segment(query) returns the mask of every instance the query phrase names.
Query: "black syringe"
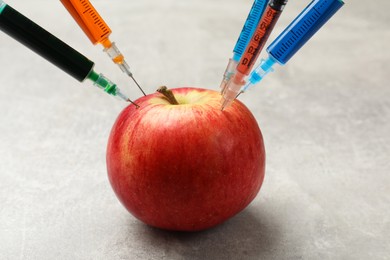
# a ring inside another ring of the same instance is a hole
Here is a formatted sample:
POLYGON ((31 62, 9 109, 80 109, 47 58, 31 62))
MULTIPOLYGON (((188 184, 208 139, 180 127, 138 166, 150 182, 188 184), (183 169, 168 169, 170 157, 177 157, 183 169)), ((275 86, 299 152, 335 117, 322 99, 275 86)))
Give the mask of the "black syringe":
POLYGON ((94 82, 94 85, 111 95, 134 104, 126 95, 122 93, 116 85, 103 75, 98 73, 93 70, 94 62, 93 62, 47 31, 5 3, 1 0, 0 1, 0 29, 15 39, 67 73, 82 83, 86 78, 94 82))

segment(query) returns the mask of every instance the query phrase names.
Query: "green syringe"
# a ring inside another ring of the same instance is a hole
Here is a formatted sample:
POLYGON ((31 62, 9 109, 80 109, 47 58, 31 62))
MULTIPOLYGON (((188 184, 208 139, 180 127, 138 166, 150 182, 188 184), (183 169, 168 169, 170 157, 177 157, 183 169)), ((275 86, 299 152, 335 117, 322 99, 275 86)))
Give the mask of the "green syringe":
POLYGON ((50 33, 2 1, 0 0, 0 29, 41 56, 79 81, 82 82, 86 79, 93 81, 94 85, 105 91, 105 92, 122 100, 135 104, 118 88, 116 84, 111 81, 103 75, 98 73, 93 70, 94 62, 93 62, 50 33))

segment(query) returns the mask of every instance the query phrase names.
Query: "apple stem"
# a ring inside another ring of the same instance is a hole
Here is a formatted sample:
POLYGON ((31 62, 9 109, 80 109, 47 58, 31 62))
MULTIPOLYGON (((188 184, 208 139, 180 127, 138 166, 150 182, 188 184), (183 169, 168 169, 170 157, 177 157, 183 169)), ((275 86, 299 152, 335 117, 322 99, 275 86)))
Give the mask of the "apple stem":
POLYGON ((179 105, 179 104, 174 95, 172 91, 170 90, 165 86, 162 86, 158 88, 157 91, 158 92, 164 95, 164 97, 171 103, 169 104, 175 105, 179 105))

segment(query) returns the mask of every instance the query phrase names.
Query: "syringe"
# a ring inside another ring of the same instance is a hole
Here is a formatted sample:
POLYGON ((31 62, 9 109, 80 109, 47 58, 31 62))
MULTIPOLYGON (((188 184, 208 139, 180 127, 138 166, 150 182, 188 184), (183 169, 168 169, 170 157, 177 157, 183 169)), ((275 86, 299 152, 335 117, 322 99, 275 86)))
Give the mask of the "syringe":
POLYGON ((142 88, 135 79, 131 71, 129 66, 125 60, 123 54, 120 52, 115 43, 110 41, 109 37, 112 31, 111 30, 99 14, 91 3, 87 0, 60 0, 61 2, 91 41, 95 45, 99 43, 103 45, 104 49, 104 52, 106 52, 113 62, 119 66, 122 71, 132 78, 132 79, 144 95, 146 95, 142 88))
POLYGON ((313 0, 293 21, 270 45, 267 49, 269 55, 267 59, 263 59, 258 67, 251 73, 247 82, 240 93, 247 91, 252 86, 253 86, 262 80, 268 73, 274 71, 273 66, 277 63, 281 65, 285 65, 304 44, 334 15, 345 3, 341 0, 313 0))
POLYGON ((233 51, 233 57, 229 59, 229 61, 223 76, 223 79, 220 85, 221 93, 223 93, 227 84, 230 79, 235 73, 237 65, 240 60, 242 55, 246 48, 256 28, 263 13, 268 2, 267 0, 255 0, 249 13, 233 51))
POLYGON ((78 52, 17 11, 1 0, 0 1, 0 29, 16 40, 23 44, 73 77, 81 82, 87 79, 92 80, 96 86, 102 89, 109 94, 126 101, 133 103, 125 94, 123 94, 117 86, 107 78, 101 74, 97 73, 93 70, 94 63, 78 52))
POLYGON ((236 74, 231 78, 226 87, 221 101, 222 105, 221 109, 223 110, 224 108, 232 103, 245 83, 245 79, 251 71, 268 38, 280 16, 288 0, 270 0, 270 1, 263 14, 251 39, 243 55, 240 60, 239 64, 237 65, 236 74))

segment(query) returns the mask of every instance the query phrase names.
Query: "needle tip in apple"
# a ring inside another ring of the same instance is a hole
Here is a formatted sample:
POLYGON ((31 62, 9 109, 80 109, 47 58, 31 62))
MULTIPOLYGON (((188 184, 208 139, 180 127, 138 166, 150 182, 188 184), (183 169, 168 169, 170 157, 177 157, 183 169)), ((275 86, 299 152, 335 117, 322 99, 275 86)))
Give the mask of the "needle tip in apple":
POLYGON ((222 111, 229 105, 231 104, 229 103, 233 102, 228 99, 222 98, 221 103, 222 104, 221 107, 221 111, 222 111))
POLYGON ((140 106, 131 100, 129 99, 127 99, 127 101, 136 106, 137 110, 140 106))

